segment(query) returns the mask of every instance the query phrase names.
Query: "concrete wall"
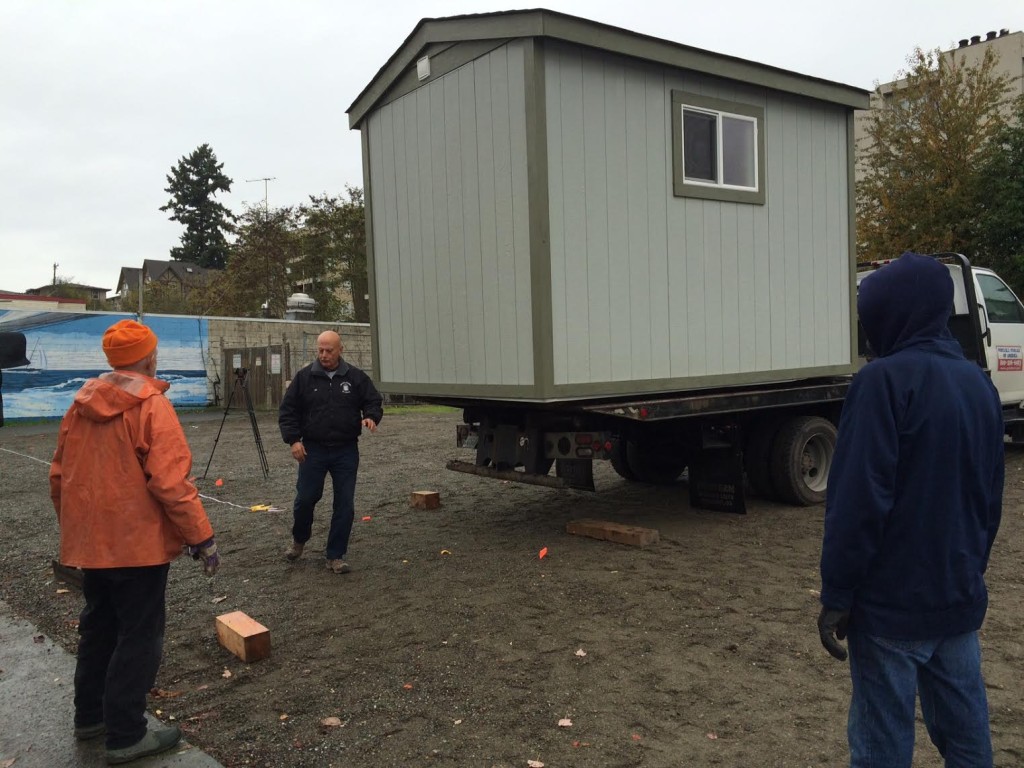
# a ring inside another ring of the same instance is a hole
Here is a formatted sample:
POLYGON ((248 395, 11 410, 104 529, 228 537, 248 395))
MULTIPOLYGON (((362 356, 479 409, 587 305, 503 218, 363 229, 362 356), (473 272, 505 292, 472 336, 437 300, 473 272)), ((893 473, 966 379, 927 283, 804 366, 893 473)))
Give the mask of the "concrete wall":
POLYGON ((206 345, 206 364, 210 390, 211 403, 219 401, 223 393, 223 352, 228 349, 283 348, 282 372, 285 382, 290 381, 295 372, 312 361, 316 353, 316 339, 324 330, 335 330, 342 336, 343 358, 374 378, 370 324, 284 321, 280 320, 259 320, 240 318, 209 318, 209 338, 206 345))

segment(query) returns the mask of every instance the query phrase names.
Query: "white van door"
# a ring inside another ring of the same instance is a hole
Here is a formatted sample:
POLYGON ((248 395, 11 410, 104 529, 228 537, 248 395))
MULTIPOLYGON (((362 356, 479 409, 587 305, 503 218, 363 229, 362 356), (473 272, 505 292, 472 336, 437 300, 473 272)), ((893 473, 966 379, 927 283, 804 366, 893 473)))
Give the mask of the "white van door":
POLYGON ((990 270, 975 267, 973 271, 977 293, 987 315, 988 327, 991 331, 990 344, 985 348, 992 380, 999 392, 1002 403, 1015 405, 1024 401, 1024 306, 1002 279, 990 270))

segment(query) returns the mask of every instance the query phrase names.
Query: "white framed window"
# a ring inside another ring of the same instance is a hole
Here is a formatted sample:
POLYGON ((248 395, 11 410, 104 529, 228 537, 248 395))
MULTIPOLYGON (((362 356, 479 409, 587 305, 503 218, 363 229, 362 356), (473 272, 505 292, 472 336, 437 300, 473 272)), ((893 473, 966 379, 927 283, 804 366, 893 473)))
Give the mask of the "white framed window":
POLYGON ((673 90, 673 132, 674 194, 680 196, 759 204, 764 204, 764 169, 763 108, 755 107, 673 90))

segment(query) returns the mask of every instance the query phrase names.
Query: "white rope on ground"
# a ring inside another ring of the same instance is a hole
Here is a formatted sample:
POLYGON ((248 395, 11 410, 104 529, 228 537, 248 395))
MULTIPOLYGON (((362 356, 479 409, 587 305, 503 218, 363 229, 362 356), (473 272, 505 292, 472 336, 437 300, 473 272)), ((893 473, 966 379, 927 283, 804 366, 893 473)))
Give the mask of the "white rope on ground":
POLYGON ((24 454, 5 448, 0 447, 0 451, 2 451, 33 460, 43 464, 50 467, 51 462, 40 459, 39 458, 24 454))
MULTIPOLYGON (((284 510, 270 505, 261 504, 251 505, 241 505, 225 501, 200 493, 197 495, 203 499, 247 511, 257 511, 280 512, 284 510)), ((35 461, 49 467, 52 463, 26 454, 20 453, 6 448, 0 447, 0 451, 2 451, 35 461)))
POLYGON ((284 510, 268 505, 253 505, 247 506, 225 501, 200 493, 199 498, 206 500, 248 511, 259 511, 280 512, 284 510))

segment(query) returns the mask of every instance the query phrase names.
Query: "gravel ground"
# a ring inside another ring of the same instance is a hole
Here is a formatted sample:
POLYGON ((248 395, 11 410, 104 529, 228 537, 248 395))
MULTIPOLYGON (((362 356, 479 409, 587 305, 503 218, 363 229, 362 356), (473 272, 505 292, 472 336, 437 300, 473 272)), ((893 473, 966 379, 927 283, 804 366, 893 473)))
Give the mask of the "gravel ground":
MULTIPOLYGON (((289 537, 295 469, 272 414, 259 414, 259 424, 271 470, 263 479, 249 420, 233 411, 217 444, 207 480, 197 480, 223 552, 223 569, 209 580, 192 561, 180 559, 171 568, 164 661, 150 708, 182 725, 191 741, 228 766, 526 766, 531 759, 549 766, 836 766, 846 761, 845 716, 849 692, 848 670, 821 650, 815 629, 822 508, 797 509, 753 500, 745 517, 689 509, 685 484, 657 488, 622 482, 604 463, 594 471, 599 493, 566 492, 481 479, 443 470, 448 458, 469 458, 453 445, 457 412, 388 414, 377 434, 364 436, 349 575, 333 575, 322 564, 327 511, 322 502, 306 555, 294 565, 280 557, 289 537), (273 650, 269 659, 246 665, 217 645, 214 617, 238 609, 270 628, 273 650), (659 529, 660 543, 641 549, 567 535, 566 522, 587 516, 659 529), (409 494, 416 490, 437 490, 443 503, 437 510, 410 509, 409 494)), ((0 437, 0 597, 61 644, 73 650, 82 596, 52 577, 59 536, 46 484, 46 466, 55 445, 55 424, 4 427, 0 437)), ((1024 615, 1024 453, 1011 447, 1007 456, 1007 491, 1003 523, 990 568, 991 608, 982 634, 997 766, 1024 765, 1024 708, 1019 699, 1024 615)), ((220 413, 181 416, 201 476, 221 422, 220 413)), ((916 766, 936 768, 941 762, 920 726, 916 766)))

